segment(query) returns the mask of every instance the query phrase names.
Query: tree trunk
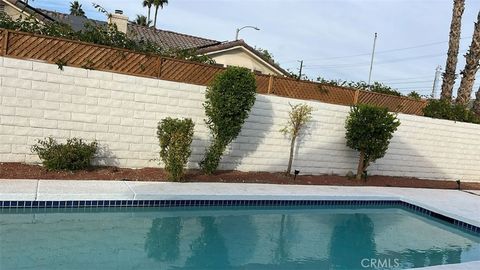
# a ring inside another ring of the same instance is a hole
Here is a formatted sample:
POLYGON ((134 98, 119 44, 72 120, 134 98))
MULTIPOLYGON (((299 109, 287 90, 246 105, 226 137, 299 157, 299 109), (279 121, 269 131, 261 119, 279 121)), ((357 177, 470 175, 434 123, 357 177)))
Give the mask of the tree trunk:
POLYGON ((363 174, 364 168, 365 153, 364 151, 360 151, 359 163, 357 169, 356 179, 359 180, 361 180, 363 174))
POLYGON ((151 8, 149 5, 148 9, 147 22, 147 26, 149 26, 149 23, 148 23, 150 20, 151 8))
POLYGON ((473 109, 472 109, 479 117, 480 115, 480 86, 476 93, 476 98, 473 104, 473 109))
POLYGON ((461 72, 462 76, 460 87, 459 86, 456 102, 460 104, 464 105, 468 104, 471 98, 471 94, 473 89, 473 85, 475 81, 475 75, 479 68, 480 58, 480 11, 477 16, 477 21, 475 24, 474 31, 471 44, 469 50, 465 56, 466 62, 464 70, 461 72))
POLYGON ((156 6, 154 18, 154 28, 156 28, 157 18, 157 17, 159 6, 156 6))
POLYGON ((454 0, 454 4, 452 17, 450 29, 449 41, 449 45, 445 70, 443 74, 443 78, 441 95, 441 99, 451 101, 454 83, 455 83, 456 73, 456 67, 458 59, 458 55, 460 39, 461 27, 461 18, 464 10, 465 0, 454 0))
POLYGON ((291 174, 291 170, 293 159, 294 150, 295 142, 296 137, 292 136, 290 148, 290 152, 288 165, 286 173, 286 175, 290 175, 291 174))

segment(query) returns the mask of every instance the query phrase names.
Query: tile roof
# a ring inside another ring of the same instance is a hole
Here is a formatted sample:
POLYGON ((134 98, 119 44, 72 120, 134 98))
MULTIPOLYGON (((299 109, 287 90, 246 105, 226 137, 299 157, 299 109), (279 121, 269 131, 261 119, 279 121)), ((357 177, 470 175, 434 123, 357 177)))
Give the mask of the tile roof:
POLYGON ((266 57, 260 52, 246 43, 245 44, 244 40, 240 39, 241 40, 230 41, 224 42, 217 45, 214 45, 199 49, 197 53, 203 54, 212 53, 212 52, 224 50, 240 46, 243 47, 257 56, 282 73, 284 74, 282 75, 288 76, 289 72, 285 70, 269 58, 266 57))
POLYGON ((172 49, 197 49, 218 44, 221 42, 215 40, 198 37, 170 31, 141 26, 129 22, 128 27, 128 33, 131 38, 139 40, 148 40, 156 43, 165 48, 172 49))

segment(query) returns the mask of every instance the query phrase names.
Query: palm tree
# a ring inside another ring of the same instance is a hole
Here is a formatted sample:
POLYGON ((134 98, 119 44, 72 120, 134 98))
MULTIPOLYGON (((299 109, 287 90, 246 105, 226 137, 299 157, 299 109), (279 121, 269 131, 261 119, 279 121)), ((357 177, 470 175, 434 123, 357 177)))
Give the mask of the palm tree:
POLYGON ((146 19, 148 18, 143 15, 137 15, 136 19, 135 19, 134 23, 141 26, 149 27, 151 23, 151 21, 146 19))
POLYGON ((156 27, 157 19, 158 10, 159 8, 163 9, 164 6, 168 4, 168 0, 153 0, 153 4, 155 7, 154 23, 154 27, 156 27))
POLYGON ((153 0, 143 0, 143 4, 142 2, 143 7, 148 7, 147 23, 148 22, 150 21, 151 8, 153 3, 153 0))
POLYGON ((464 10, 465 0, 454 0, 453 14, 450 27, 449 42, 445 72, 443 74, 443 78, 441 95, 441 99, 451 101, 452 94, 456 76, 456 68, 459 48, 461 28, 461 18, 464 10))
POLYGON ((472 109, 479 117, 480 115, 480 86, 476 93, 476 98, 473 104, 473 109, 472 109))
POLYGON ((461 82, 458 91, 456 102, 463 105, 467 104, 470 100, 476 73, 480 66, 480 11, 477 16, 477 21, 475 24, 474 31, 471 44, 469 50, 465 56, 466 62, 464 70, 461 72, 462 76, 461 82))
POLYGON ((78 1, 74 1, 70 3, 70 15, 78 16, 83 17, 85 17, 85 13, 83 9, 82 10, 82 6, 78 1))

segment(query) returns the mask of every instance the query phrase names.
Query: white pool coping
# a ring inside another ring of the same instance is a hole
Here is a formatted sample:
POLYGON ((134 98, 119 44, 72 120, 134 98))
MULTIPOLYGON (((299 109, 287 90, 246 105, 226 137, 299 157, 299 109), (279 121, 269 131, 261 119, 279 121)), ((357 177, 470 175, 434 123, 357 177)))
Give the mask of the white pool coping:
MULTIPOLYGON (((42 201, 79 200, 203 200, 207 199, 222 200, 248 199, 269 200, 401 200, 424 208, 429 210, 476 226, 480 226, 480 196, 474 194, 456 190, 424 189, 414 188, 331 186, 297 185, 286 185, 235 183, 179 183, 163 182, 72 180, 0 180, 0 201, 11 200, 42 201)), ((450 265, 446 268, 436 267, 426 269, 480 269, 480 261, 466 264, 450 265)))

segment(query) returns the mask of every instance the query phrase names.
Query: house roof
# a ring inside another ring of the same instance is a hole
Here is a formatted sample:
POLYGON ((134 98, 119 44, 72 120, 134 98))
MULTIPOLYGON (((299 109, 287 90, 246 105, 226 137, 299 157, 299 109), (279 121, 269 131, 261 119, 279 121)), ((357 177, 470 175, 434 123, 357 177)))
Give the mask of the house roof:
POLYGON ((238 47, 242 47, 244 48, 272 66, 284 75, 288 76, 289 72, 280 67, 280 66, 271 59, 267 57, 257 50, 246 43, 244 40, 240 39, 241 40, 230 41, 224 42, 219 44, 206 47, 198 50, 198 53, 205 54, 213 53, 219 51, 227 50, 232 49, 238 47))
POLYGON ((54 19, 40 11, 40 10, 33 7, 20 0, 5 0, 3 1, 7 2, 11 4, 20 10, 25 12, 33 16, 40 21, 45 22, 50 22, 54 21, 54 19))
POLYGON ((106 23, 108 22, 91 19, 84 17, 61 13, 54 11, 42 9, 35 9, 38 11, 48 16, 57 22, 67 24, 71 26, 73 30, 78 31, 83 30, 86 22, 100 25, 108 24, 106 23))
POLYGON ((148 40, 156 43, 163 47, 174 49, 197 49, 218 44, 221 42, 215 40, 194 36, 170 31, 158 29, 151 27, 146 27, 138 25, 131 23, 128 24, 128 29, 130 37, 137 40, 148 40))

